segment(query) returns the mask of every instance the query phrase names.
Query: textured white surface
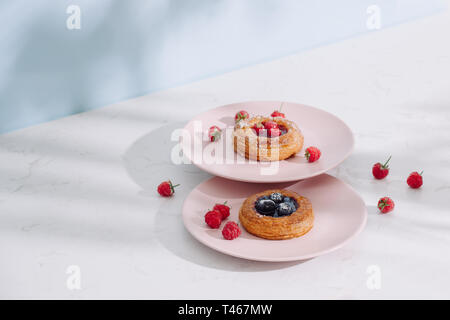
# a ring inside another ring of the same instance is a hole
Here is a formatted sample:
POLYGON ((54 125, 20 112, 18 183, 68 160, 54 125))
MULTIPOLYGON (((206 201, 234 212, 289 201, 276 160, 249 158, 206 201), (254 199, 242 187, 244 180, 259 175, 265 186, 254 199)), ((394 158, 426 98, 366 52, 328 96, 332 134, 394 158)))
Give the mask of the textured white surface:
POLYGON ((271 298, 275 299, 336 298, 450 298, 450 81, 450 43, 445 37, 450 33, 450 16, 448 12, 278 60, 96 110, 0 136, 0 298, 271 298), (345 162, 331 173, 354 187, 365 199, 369 212, 368 226, 357 239, 336 252, 301 263, 258 263, 225 256, 201 245, 184 230, 180 215, 183 200, 192 188, 209 177, 191 165, 173 166, 169 159, 171 149, 170 134, 174 128, 180 128, 193 115, 219 105, 246 100, 281 100, 299 102, 322 108, 339 116, 353 129, 356 139, 356 150, 345 162), (375 181, 371 176, 371 165, 386 158, 393 154, 390 176, 384 181, 375 181), (161 199, 154 190, 159 181, 168 178, 182 185, 172 199, 161 199), (77 264, 81 269, 81 290, 68 290, 66 268, 77 264), (378 198, 389 194, 396 202, 396 210, 390 215, 379 215, 375 206, 378 198), (410 190, 405 182, 408 172, 424 169, 424 187, 420 190, 410 190), (377 264, 381 271, 381 289, 371 290, 365 285, 368 278, 367 267, 377 264))

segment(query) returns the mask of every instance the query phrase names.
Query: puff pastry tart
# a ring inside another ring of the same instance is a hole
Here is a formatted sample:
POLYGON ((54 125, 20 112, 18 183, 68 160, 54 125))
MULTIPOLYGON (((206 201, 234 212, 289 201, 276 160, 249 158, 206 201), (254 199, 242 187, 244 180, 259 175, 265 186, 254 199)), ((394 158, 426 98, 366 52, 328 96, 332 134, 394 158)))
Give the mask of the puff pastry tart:
POLYGON ((234 151, 248 159, 260 161, 277 161, 286 159, 299 152, 303 146, 304 138, 301 132, 295 123, 284 118, 280 117, 269 117, 257 116, 246 120, 242 120, 237 123, 234 128, 233 135, 234 151))
POLYGON ((239 214, 239 219, 242 225, 249 233, 262 238, 274 240, 278 240, 289 239, 299 237, 307 233, 313 227, 314 217, 312 206, 308 199, 299 195, 295 192, 283 189, 273 189, 252 195, 245 200, 240 209, 239 214))

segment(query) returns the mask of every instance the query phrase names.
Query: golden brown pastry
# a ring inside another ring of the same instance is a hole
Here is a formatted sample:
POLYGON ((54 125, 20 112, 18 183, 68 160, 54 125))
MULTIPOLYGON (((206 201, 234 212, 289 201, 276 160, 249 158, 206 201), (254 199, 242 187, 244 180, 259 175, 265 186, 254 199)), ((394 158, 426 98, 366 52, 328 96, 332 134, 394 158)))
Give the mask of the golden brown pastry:
POLYGON ((262 238, 276 240, 289 239, 299 237, 307 233, 313 227, 314 217, 312 206, 310 202, 307 198, 300 196, 295 192, 283 189, 273 189, 258 193, 247 198, 242 205, 239 212, 239 219, 242 225, 249 233, 262 238))
POLYGON ((296 124, 282 117, 271 118, 267 117, 258 116, 252 118, 247 121, 243 120, 238 122, 234 129, 233 135, 234 151, 248 159, 262 161, 277 161, 286 159, 299 152, 303 146, 304 138, 296 124), (281 135, 272 138, 266 129, 262 131, 266 133, 261 135, 255 131, 255 126, 264 126, 268 121, 275 122, 279 127, 281 135))

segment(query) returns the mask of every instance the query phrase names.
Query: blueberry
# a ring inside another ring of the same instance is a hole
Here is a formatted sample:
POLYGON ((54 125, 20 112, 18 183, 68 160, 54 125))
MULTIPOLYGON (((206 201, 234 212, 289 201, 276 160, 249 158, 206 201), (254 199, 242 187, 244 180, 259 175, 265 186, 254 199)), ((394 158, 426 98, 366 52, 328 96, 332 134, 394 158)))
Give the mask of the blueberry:
POLYGON ((276 203, 279 203, 283 201, 283 197, 281 193, 273 193, 270 195, 270 199, 276 203))
POLYGON ((286 203, 292 204, 295 208, 294 212, 298 207, 298 205, 295 199, 290 197, 284 197, 283 202, 286 203))
POLYGON ((263 196, 258 199, 259 200, 269 200, 270 198, 270 197, 266 195, 267 196, 263 196))
POLYGON ((279 216, 284 216, 289 215, 294 211, 291 211, 292 208, 290 204, 286 203, 283 202, 278 205, 276 212, 277 212, 279 216))
POLYGON ((290 201, 292 202, 287 202, 287 203, 289 206, 290 210, 290 214, 291 214, 297 210, 297 208, 294 202, 290 201))
POLYGON ((284 197, 283 200, 283 202, 292 202, 292 198, 288 197, 284 197))
POLYGON ((259 213, 267 215, 267 214, 271 214, 275 212, 276 206, 275 202, 271 200, 261 199, 257 201, 255 207, 259 213))

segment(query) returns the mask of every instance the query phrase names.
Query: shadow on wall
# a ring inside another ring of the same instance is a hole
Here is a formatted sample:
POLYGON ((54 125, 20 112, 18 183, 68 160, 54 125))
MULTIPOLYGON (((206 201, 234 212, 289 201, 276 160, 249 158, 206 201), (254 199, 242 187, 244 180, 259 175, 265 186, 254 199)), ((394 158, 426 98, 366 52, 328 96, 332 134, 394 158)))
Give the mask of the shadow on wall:
POLYGON ((381 10, 384 27, 415 17, 426 15, 442 9, 439 0, 421 1, 383 0, 373 1, 365 0, 323 1, 319 4, 304 0, 271 0, 263 2, 255 0, 215 0, 161 0, 155 1, 137 0, 130 2, 118 0, 76 1, 81 11, 81 30, 67 30, 66 23, 68 2, 46 0, 32 1, 20 0, 1 5, 0 20, 8 27, 0 30, 0 133, 112 103, 139 95, 231 70, 247 65, 269 60, 319 45, 369 31, 366 25, 368 6, 376 4, 381 10))

